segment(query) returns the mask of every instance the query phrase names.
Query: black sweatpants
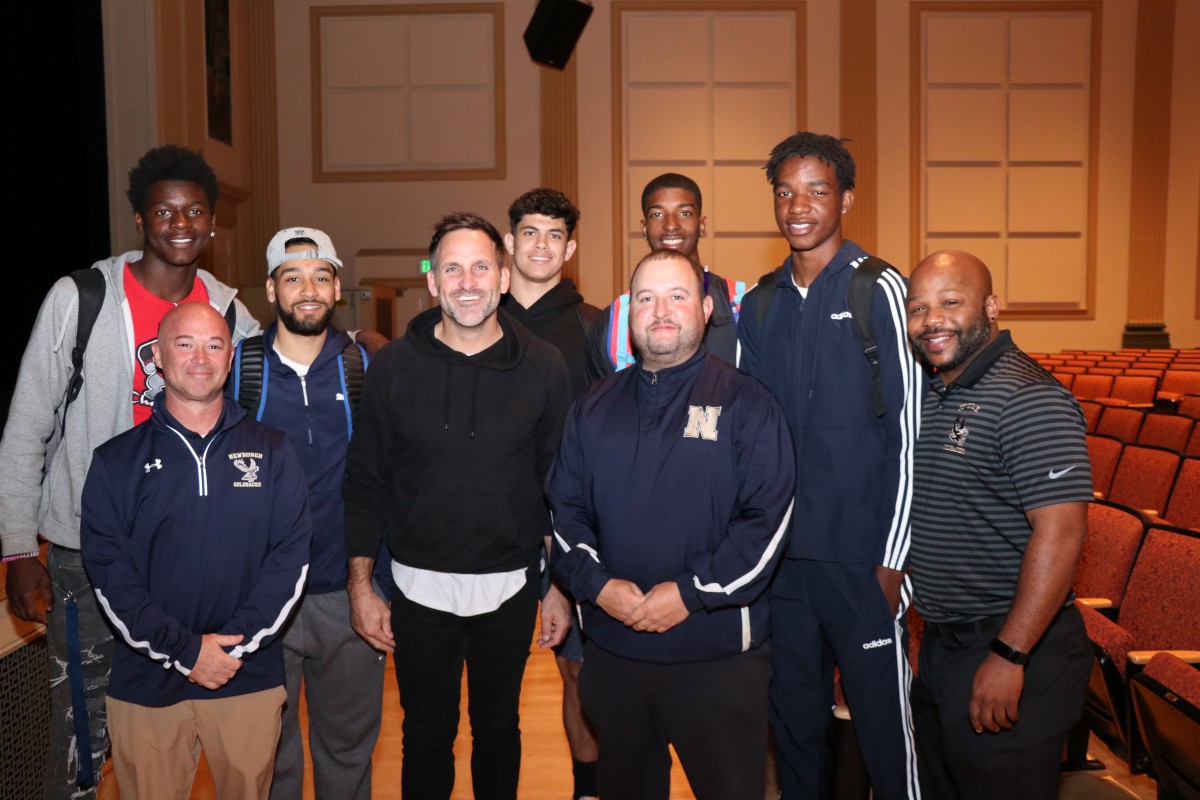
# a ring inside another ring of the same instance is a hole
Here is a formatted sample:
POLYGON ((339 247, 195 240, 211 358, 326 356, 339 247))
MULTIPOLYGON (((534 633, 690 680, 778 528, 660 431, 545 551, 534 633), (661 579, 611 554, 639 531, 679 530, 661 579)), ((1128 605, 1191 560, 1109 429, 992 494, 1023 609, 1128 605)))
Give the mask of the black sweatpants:
POLYGON ((601 750, 598 774, 600 797, 618 800, 665 800, 669 796, 671 762, 668 743, 673 745, 697 800, 762 800, 764 793, 768 722, 767 695, 771 666, 770 645, 716 661, 669 664, 646 663, 618 657, 586 641, 579 685, 584 708, 597 733, 601 750))
POLYGON ((940 634, 927 624, 921 644, 918 672, 912 696, 922 794, 928 800, 1019 798, 1023 800, 1054 800, 1058 799, 1062 748, 1068 732, 1080 719, 1093 656, 1079 611, 1071 604, 1059 613, 1030 655, 1018 708, 1018 722, 1008 731, 975 733, 970 725, 968 711, 975 673, 990 651, 990 644, 1003 622, 1003 616, 980 622, 973 631, 956 630, 953 635, 940 634))

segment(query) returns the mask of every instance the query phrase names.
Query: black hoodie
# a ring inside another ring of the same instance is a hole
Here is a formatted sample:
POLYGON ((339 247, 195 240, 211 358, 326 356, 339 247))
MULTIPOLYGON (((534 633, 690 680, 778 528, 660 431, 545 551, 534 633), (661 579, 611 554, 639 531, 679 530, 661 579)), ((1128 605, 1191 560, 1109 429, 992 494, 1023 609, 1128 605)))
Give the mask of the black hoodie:
POLYGON ((563 421, 570 398, 566 370, 561 354, 502 311, 497 312, 503 335, 494 345, 471 357, 458 352, 434 338, 442 310, 436 306, 412 319, 405 336, 380 350, 368 371, 348 454, 343 493, 346 506, 347 557, 375 557, 385 531, 393 558, 407 566, 444 572, 479 574, 508 571, 536 564, 543 539, 552 530, 541 486, 559 445, 563 421))
POLYGON ((572 281, 564 278, 535 302, 531 307, 526 308, 509 293, 502 297, 500 308, 506 311, 536 336, 554 345, 563 356, 567 366, 572 398, 581 395, 590 384, 586 357, 587 331, 600 313, 599 309, 585 302, 572 281))

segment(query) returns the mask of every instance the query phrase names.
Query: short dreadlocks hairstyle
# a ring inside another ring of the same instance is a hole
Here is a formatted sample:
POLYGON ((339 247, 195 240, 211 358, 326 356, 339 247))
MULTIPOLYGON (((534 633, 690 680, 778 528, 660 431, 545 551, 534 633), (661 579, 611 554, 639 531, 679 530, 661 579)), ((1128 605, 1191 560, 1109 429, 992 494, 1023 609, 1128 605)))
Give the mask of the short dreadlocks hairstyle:
POLYGON ((799 132, 778 143, 771 152, 769 159, 764 168, 768 182, 775 184, 779 168, 785 160, 795 157, 815 157, 833 168, 838 182, 840 192, 855 188, 855 166, 854 159, 842 143, 850 140, 808 132, 799 132))

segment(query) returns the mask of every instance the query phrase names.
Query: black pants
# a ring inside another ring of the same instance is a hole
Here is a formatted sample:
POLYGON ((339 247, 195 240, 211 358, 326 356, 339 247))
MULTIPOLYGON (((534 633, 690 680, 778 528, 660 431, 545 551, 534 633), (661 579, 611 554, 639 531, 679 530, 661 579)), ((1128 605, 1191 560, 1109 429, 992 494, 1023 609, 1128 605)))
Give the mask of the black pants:
POLYGON ((671 761, 667 743, 673 744, 697 800, 760 800, 764 795, 768 721, 768 690, 771 668, 770 645, 720 660, 678 664, 655 664, 620 658, 587 641, 580 676, 580 690, 585 711, 595 727, 601 747, 598 776, 600 796, 617 800, 664 800, 669 796, 671 761))
POLYGON ((521 755, 519 712, 520 689, 536 616, 540 582, 534 577, 496 611, 471 617, 461 617, 415 604, 395 589, 390 614, 396 643, 394 656, 403 714, 402 796, 408 800, 445 800, 451 797, 455 775, 453 747, 458 730, 461 683, 464 662, 467 666, 468 704, 472 735, 471 771, 475 798, 516 799, 521 755))
POLYGON ((976 631, 944 635, 927 626, 920 649, 918 674, 912 699, 923 800, 1010 798, 1025 800, 1056 800, 1058 796, 1062 747, 1069 731, 1080 719, 1093 656, 1079 612, 1073 605, 1063 608, 1032 652, 1025 669, 1024 684, 1018 707, 1018 721, 1009 731, 975 733, 970 726, 968 709, 976 671, 990 652, 990 643, 999 631, 1003 617, 980 622, 976 631))

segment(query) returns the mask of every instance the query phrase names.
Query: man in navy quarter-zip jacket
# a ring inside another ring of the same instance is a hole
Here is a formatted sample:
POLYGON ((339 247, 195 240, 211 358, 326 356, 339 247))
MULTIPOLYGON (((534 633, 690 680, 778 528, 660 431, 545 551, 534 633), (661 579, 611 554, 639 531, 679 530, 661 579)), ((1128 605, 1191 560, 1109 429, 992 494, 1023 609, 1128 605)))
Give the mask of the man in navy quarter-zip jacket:
MULTIPOLYGON (((262 365, 244 364, 246 358, 257 358, 260 349, 239 345, 236 378, 253 375, 259 365, 264 373, 257 401, 238 378, 227 382, 227 395, 242 394, 249 411, 257 420, 286 433, 307 475, 313 527, 312 549, 306 591, 282 637, 287 695, 270 796, 273 800, 301 800, 306 760, 299 719, 300 691, 303 678, 315 794, 318 799, 365 800, 371 796, 371 760, 381 721, 385 656, 356 634, 350 625, 342 489, 347 448, 353 429, 353 396, 347 382, 346 363, 350 337, 331 325, 335 305, 340 298, 339 273, 343 265, 329 236, 315 228, 293 227, 280 230, 267 246, 266 298, 275 305, 276 319, 261 340, 262 365)), ((386 559, 379 559, 375 578, 376 588, 391 585, 386 559)), ((360 352, 364 368, 369 359, 360 352)))
POLYGON ((311 532, 305 474, 283 434, 247 418, 237 403, 222 396, 233 353, 227 326, 220 314, 204 303, 185 303, 164 315, 152 352, 166 384, 148 422, 110 440, 96 450, 82 493, 81 551, 98 600, 123 643, 115 653, 107 702, 116 773, 123 798, 154 798, 185 795, 194 775, 197 747, 205 751, 219 796, 265 799, 270 784, 284 694, 282 647, 271 647, 301 594, 307 573, 311 532))
POLYGON ((580 602, 586 641, 580 680, 582 700, 600 740, 599 795, 626 800, 665 800, 670 791, 670 741, 697 797, 761 800, 764 792, 770 669, 769 626, 766 588, 785 546, 794 490, 794 459, 782 411, 762 385, 707 352, 700 343, 713 302, 705 293, 702 267, 682 253, 658 249, 642 260, 632 275, 630 333, 639 354, 636 365, 596 384, 570 410, 559 454, 547 480, 558 546, 552 562, 556 579, 580 602))
POLYGON ((854 204, 854 160, 838 138, 802 131, 775 146, 765 170, 773 188, 776 222, 792 253, 770 280, 747 294, 739 320, 742 369, 763 381, 780 403, 790 426, 797 462, 796 501, 791 542, 771 589, 774 674, 771 691, 772 719, 781 787, 785 800, 825 796, 827 733, 833 702, 833 671, 836 664, 876 799, 916 798, 918 789, 909 696, 906 613, 910 592, 907 578, 913 455, 920 407, 918 370, 907 346, 903 279, 894 269, 886 269, 872 288, 869 328, 877 345, 883 414, 875 409, 872 372, 847 303, 849 279, 868 254, 842 236, 841 218, 854 204))

